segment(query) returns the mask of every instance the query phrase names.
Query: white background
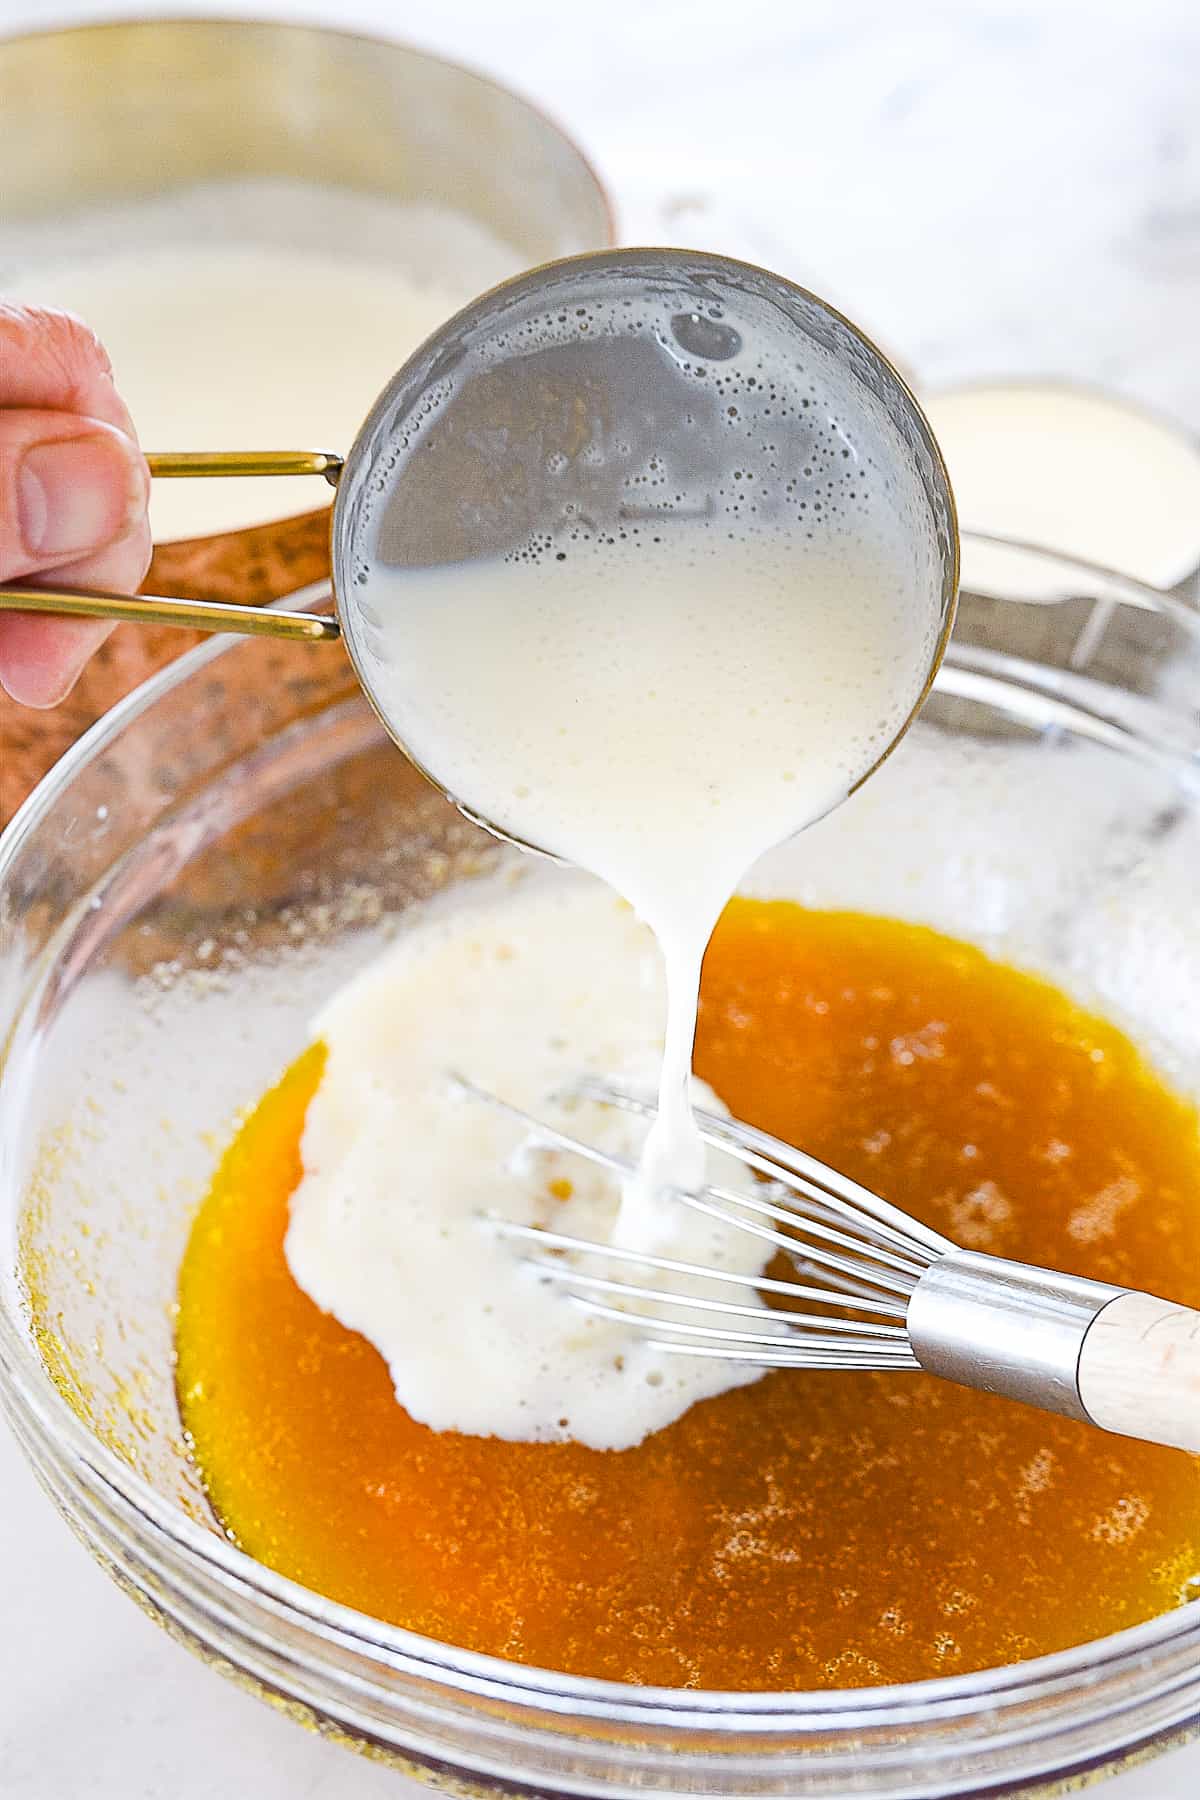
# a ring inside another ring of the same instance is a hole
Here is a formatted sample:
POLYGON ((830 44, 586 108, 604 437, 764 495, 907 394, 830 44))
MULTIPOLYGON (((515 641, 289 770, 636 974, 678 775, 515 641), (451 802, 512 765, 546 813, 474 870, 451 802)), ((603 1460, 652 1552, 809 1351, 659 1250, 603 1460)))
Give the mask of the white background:
MULTIPOLYGON (((544 105, 577 135, 614 191, 624 239, 705 245, 775 266, 838 302, 925 382, 988 374, 1056 374, 1103 381, 1200 427, 1200 11, 1191 0, 992 0, 599 0, 449 0, 249 1, 244 7, 175 0, 170 13, 273 15, 395 34, 493 73, 544 105)), ((196 1664, 111 1588, 49 1509, 7 1438, 0 1434, 0 1796, 8 1800, 393 1800, 415 1791, 399 1777, 317 1742, 196 1664)), ((1105 1800, 1190 1800, 1200 1789, 1200 1746, 1108 1783, 1105 1800)), ((41 27, 132 11, 101 4, 0 0, 0 30, 41 27)))

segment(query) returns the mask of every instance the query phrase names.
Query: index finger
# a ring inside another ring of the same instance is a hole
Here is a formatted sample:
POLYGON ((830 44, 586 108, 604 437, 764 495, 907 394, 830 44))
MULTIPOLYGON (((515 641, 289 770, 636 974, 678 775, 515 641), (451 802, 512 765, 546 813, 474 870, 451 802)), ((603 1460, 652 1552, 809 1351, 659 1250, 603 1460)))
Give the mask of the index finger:
POLYGON ((133 422, 115 386, 108 356, 93 332, 83 322, 66 312, 29 307, 0 299, 0 407, 71 412, 92 417, 114 426, 136 440, 133 422))

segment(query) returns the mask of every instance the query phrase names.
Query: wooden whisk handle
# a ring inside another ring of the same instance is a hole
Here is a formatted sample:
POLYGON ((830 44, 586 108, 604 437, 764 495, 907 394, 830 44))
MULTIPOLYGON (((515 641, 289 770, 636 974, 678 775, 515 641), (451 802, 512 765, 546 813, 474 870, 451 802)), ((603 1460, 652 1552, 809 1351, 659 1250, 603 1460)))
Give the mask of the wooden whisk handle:
POLYGON ((1080 1397, 1092 1421, 1108 1431, 1166 1445, 1200 1454, 1200 1312, 1143 1293, 1130 1291, 1115 1297, 1099 1312, 1089 1328, 1080 1351, 1078 1377, 1080 1397))
POLYGON ((1200 1454, 1200 1312, 1152 1296, 1089 1279, 955 1248, 932 1263, 918 1280, 907 1302, 906 1325, 910 1346, 921 1368, 959 1384, 1012 1398, 1120 1434, 1200 1454))

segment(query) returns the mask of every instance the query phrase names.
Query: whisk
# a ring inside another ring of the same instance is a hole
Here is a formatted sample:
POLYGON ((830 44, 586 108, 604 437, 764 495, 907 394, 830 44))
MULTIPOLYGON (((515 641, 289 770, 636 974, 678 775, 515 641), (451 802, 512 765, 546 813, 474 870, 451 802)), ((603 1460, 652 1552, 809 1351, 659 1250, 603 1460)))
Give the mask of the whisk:
MULTIPOLYGON (((560 1284, 575 1304, 596 1315, 641 1327, 657 1350, 779 1369, 926 1371, 964 1386, 1005 1396, 1124 1435, 1200 1454, 1200 1312, 1136 1291, 964 1249, 824 1163, 745 1123, 700 1111, 696 1117, 705 1142, 740 1161, 765 1180, 752 1194, 718 1187, 674 1195, 679 1203, 747 1233, 791 1258, 796 1280, 740 1274, 503 1220, 494 1223, 503 1236, 525 1241, 541 1276, 560 1284), (723 1283, 787 1306, 740 1303, 719 1293, 723 1283), (668 1276, 705 1284, 706 1292, 673 1292, 655 1279, 668 1276)), ((620 1178, 631 1172, 625 1159, 571 1136, 460 1079, 461 1090, 524 1124, 533 1143, 585 1157, 620 1178)), ((606 1083, 587 1078, 572 1094, 651 1119, 654 1105, 606 1083)))

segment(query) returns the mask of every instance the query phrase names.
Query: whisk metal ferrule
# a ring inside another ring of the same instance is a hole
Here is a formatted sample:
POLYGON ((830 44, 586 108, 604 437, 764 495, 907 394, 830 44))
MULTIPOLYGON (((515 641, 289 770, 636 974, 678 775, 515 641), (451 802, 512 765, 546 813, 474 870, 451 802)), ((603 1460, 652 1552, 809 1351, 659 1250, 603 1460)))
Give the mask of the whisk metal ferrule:
POLYGON ((1084 1341, 1097 1316, 1126 1290, 1109 1284, 958 1249, 938 1259, 921 1275, 908 1300, 906 1323, 912 1349, 922 1370, 975 1389, 1022 1401, 1085 1422, 1093 1422, 1080 1394, 1079 1370, 1084 1341))

